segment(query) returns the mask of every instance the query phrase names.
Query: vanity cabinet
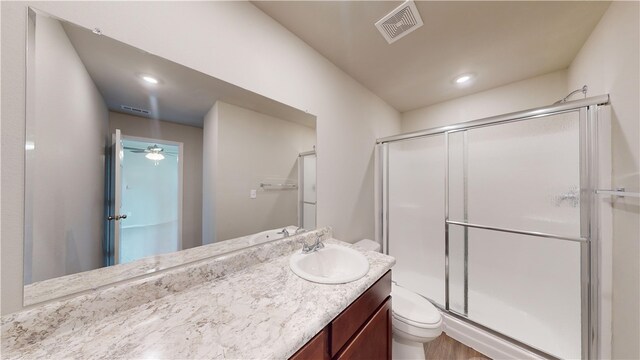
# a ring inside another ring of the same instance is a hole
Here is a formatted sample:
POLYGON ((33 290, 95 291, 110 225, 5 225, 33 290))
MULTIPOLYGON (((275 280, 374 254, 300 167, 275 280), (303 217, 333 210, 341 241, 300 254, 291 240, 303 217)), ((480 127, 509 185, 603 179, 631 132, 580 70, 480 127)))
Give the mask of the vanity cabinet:
POLYGON ((329 334, 329 325, 322 330, 313 338, 297 352, 291 358, 291 360, 326 360, 331 359, 330 355, 329 334))
POLYGON ((311 340, 290 358, 294 360, 327 359, 391 359, 391 335, 392 327, 391 299, 390 295, 391 289, 391 271, 389 271, 366 291, 311 340))

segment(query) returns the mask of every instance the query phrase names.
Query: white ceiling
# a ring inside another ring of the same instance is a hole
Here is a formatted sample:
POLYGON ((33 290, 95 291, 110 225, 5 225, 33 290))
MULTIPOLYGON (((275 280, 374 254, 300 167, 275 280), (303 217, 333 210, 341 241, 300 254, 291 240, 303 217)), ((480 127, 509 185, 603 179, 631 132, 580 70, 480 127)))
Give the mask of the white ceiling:
POLYGON ((102 95, 108 108, 113 111, 130 113, 120 109, 121 104, 152 111, 149 117, 199 127, 203 127, 203 118, 218 99, 222 101, 262 113, 315 128, 315 116, 236 86, 107 37, 96 35, 92 31, 61 21, 65 31, 95 84, 102 95), (160 79, 160 84, 154 85, 147 83, 140 78, 143 73, 160 79))
POLYGON ((402 3, 398 1, 253 1, 254 4, 366 87, 400 111, 407 111, 568 67, 608 7, 609 2, 589 1, 421 1, 416 4, 425 25, 393 44, 388 44, 373 24, 402 3), (475 82, 465 87, 454 85, 454 77, 464 73, 475 73, 475 82))

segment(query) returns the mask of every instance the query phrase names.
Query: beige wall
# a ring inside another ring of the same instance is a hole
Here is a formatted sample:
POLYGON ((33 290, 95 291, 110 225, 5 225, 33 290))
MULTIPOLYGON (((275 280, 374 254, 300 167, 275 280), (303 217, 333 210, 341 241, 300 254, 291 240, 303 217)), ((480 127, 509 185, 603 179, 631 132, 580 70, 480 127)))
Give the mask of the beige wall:
POLYGON ((173 141, 183 143, 184 160, 183 165, 183 189, 182 244, 184 249, 202 245, 202 172, 203 132, 201 128, 145 118, 116 112, 109 112, 109 125, 110 133, 114 133, 116 129, 120 129, 123 136, 133 136, 173 141))
POLYGON ((21 195, 23 187, 25 48, 26 7, 30 5, 87 28, 99 27, 105 35, 299 109, 317 115, 318 189, 318 226, 331 225, 337 238, 349 241, 372 237, 374 232, 373 170, 373 147, 376 138, 399 133, 400 114, 249 2, 2 2, 1 20, 2 102, 2 198, 2 315, 21 308, 23 243, 23 200, 21 195), (224 36, 211 36, 219 33, 224 28, 224 36))
MULTIPOLYGON (((589 93, 594 95, 606 93, 610 94, 612 113, 612 131, 613 183, 614 187, 624 187, 629 191, 640 191, 640 28, 640 2, 613 2, 569 68, 568 77, 569 88, 577 88, 586 83, 589 87, 589 93)), ((613 342, 612 354, 614 359, 640 359, 640 198, 617 198, 614 203, 613 218, 613 342)))
POLYGON ((436 127, 474 120, 496 115, 508 113, 551 104, 556 101, 565 97, 567 93, 567 72, 563 70, 516 82, 496 88, 443 102, 411 111, 402 114, 402 132, 407 132, 436 127))
POLYGON ((217 124, 205 123, 205 127, 212 125, 217 127, 217 137, 205 138, 205 143, 213 142, 217 153, 214 187, 215 241, 221 241, 267 230, 298 224, 297 207, 298 193, 296 189, 266 190, 260 188, 260 182, 282 183, 286 181, 296 183, 298 175, 297 158, 299 153, 312 150, 315 143, 315 129, 259 113, 222 102, 217 102, 217 124), (249 195, 252 189, 257 191, 256 199, 251 199, 249 195))
POLYGON ((25 279, 28 283, 100 268, 103 264, 102 244, 104 224, 104 158, 107 135, 107 108, 101 96, 59 22, 46 17, 38 16, 36 30, 35 72, 38 76, 35 85, 35 120, 31 123, 28 140, 35 144, 35 150, 30 151, 33 156, 30 165, 29 192, 27 196, 32 200, 32 242, 27 241, 25 248, 25 279))

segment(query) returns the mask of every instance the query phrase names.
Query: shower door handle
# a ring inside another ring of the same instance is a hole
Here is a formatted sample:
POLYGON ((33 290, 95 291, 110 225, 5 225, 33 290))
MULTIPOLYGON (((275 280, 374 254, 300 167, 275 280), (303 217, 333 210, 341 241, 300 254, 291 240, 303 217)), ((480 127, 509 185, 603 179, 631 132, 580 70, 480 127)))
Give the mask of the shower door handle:
POLYGON ((121 215, 114 215, 116 216, 111 215, 107 217, 108 222, 109 221, 116 220, 116 221, 122 219, 126 219, 127 217, 127 215, 125 214, 121 215))

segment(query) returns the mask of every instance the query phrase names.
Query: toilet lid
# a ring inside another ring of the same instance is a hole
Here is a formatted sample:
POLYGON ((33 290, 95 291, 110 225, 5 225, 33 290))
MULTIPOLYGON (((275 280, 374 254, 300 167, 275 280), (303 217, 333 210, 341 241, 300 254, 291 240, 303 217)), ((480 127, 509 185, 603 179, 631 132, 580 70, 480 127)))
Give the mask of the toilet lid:
POLYGON ((440 322, 441 318, 440 312, 438 310, 430 301, 409 290, 392 283, 392 310, 395 315, 415 323, 424 324, 436 324, 440 322))

